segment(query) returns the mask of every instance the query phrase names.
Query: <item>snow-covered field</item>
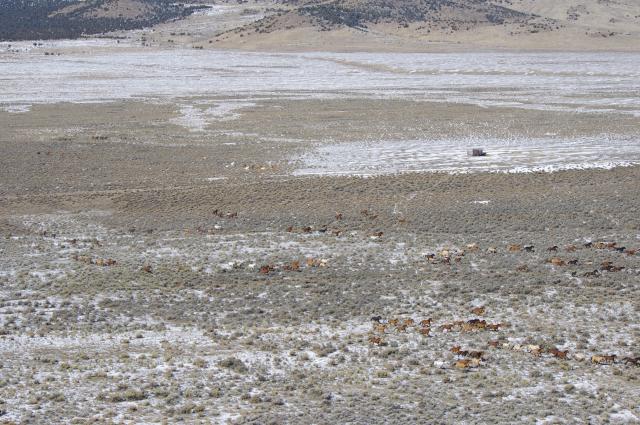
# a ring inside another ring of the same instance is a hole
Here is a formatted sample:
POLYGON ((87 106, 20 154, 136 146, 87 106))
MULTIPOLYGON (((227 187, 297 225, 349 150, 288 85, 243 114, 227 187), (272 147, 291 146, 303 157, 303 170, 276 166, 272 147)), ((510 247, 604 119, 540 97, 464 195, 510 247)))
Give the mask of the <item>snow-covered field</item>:
POLYGON ((640 163, 640 138, 613 138, 607 135, 597 137, 568 139, 551 137, 540 139, 489 139, 483 138, 443 140, 385 141, 375 143, 365 142, 322 145, 315 151, 303 156, 301 167, 293 172, 297 175, 371 175, 406 172, 434 171, 452 173, 475 172, 550 172, 569 169, 600 168, 607 169, 619 166, 628 166, 640 163), (475 157, 468 155, 472 148, 483 148, 488 155, 475 157))
POLYGON ((189 104, 182 105, 180 109, 181 116, 173 120, 173 122, 186 128, 192 131, 204 131, 207 125, 210 120, 233 120, 241 115, 238 111, 243 108, 257 106, 252 102, 223 101, 225 102, 215 102, 212 106, 207 102, 199 102, 195 105, 189 104))
MULTIPOLYGON (((2 78, 0 109, 12 113, 28 112, 34 104, 65 102, 109 102, 130 99, 147 99, 155 103, 176 104, 181 115, 169 122, 203 133, 212 122, 240 118, 247 107, 259 108, 265 98, 298 99, 409 99, 418 101, 476 105, 485 108, 518 108, 531 111, 553 111, 635 118, 640 117, 640 54, 596 53, 468 53, 446 54, 298 53, 264 53, 181 50, 142 50, 125 47, 108 52, 82 53, 72 50, 59 56, 44 56, 40 48, 29 50, 30 44, 0 44, 0 71, 2 78), (22 46, 26 51, 15 53, 22 46)), ((325 141, 315 150, 293 160, 299 163, 297 174, 373 174, 410 171, 468 172, 473 171, 550 171, 588 167, 603 168, 640 163, 640 138, 622 135, 560 137, 552 133, 542 139, 519 135, 507 138, 430 137, 416 140, 385 139, 347 144, 340 140, 325 141), (470 147, 483 147, 490 155, 480 158, 470 158, 465 154, 470 147)), ((79 44, 64 41, 45 46, 64 49, 79 44)), ((104 41, 84 40, 87 47, 100 46, 104 41)), ((426 108, 425 121, 430 119, 426 108)))
POLYGON ((39 51, 23 54, 9 53, 8 43, 0 44, 0 71, 3 77, 3 89, 0 95, 0 104, 48 103, 65 101, 90 102, 142 97, 163 99, 184 96, 223 95, 252 95, 281 93, 310 96, 331 92, 336 96, 369 96, 408 97, 433 101, 465 102, 487 106, 491 105, 586 111, 619 110, 627 113, 640 114, 640 54, 543 53, 537 54, 492 53, 416 54, 259 53, 181 50, 152 51, 124 50, 117 52, 86 54, 72 53, 59 56, 45 56, 39 51))

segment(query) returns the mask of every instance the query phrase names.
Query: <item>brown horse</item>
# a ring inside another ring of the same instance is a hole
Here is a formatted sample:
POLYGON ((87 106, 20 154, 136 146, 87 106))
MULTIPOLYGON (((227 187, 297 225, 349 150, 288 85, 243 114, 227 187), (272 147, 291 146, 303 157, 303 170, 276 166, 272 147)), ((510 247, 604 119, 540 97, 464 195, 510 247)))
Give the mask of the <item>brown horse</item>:
POLYGON ((455 325, 456 324, 449 323, 448 324, 444 324, 440 326, 440 330, 444 332, 451 332, 453 329, 455 325))
POLYGON ((463 360, 459 360, 454 363, 454 367, 460 369, 475 368, 479 366, 480 364, 480 360, 478 359, 461 359, 463 360))
POLYGON ((487 309, 483 306, 479 306, 472 309, 471 312, 472 313, 476 315, 481 316, 485 314, 486 310, 487 309))
POLYGON ((369 340, 370 343, 375 345, 382 346, 386 345, 385 341, 380 337, 378 336, 370 336, 368 340, 369 340))
POLYGON ((289 264, 284 266, 283 269, 286 271, 300 271, 300 263, 297 259, 289 264))
POLYGON ((591 358, 591 362, 594 364, 611 364, 616 362, 616 355, 593 355, 591 358))
POLYGON ((275 267, 272 265, 264 265, 260 267, 259 273, 263 274, 267 274, 275 270, 275 267))
POLYGON ((403 323, 398 323, 400 324, 395 325, 397 331, 400 332, 406 332, 407 327, 408 327, 407 325, 403 323))
POLYGON ((461 346, 453 346, 450 350, 450 352, 460 356, 467 356, 469 352, 461 349, 461 346))
POLYGON ((387 325, 385 324, 378 323, 374 325, 374 331, 375 331, 379 333, 385 333, 387 328, 387 325))
POLYGON ((548 351, 552 356, 553 356, 560 359, 567 359, 568 351, 569 350, 561 351, 556 348, 553 348, 548 351))
POLYGON ((431 325, 432 319, 430 318, 426 318, 428 319, 424 319, 419 322, 420 326, 425 327, 430 327, 431 325))

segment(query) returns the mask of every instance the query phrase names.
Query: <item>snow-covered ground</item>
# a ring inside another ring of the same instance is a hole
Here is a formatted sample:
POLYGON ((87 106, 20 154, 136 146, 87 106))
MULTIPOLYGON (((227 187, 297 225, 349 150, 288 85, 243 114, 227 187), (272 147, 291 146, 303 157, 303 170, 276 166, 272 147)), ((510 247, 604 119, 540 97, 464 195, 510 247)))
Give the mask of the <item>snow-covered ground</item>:
MULTIPOLYGON (((331 53, 269 53, 187 50, 140 50, 125 47, 107 52, 81 53, 71 50, 59 56, 45 56, 37 49, 16 54, 6 44, 0 44, 0 72, 3 77, 0 95, 0 110, 15 113, 28 112, 32 104, 66 102, 103 102, 143 98, 154 102, 176 104, 181 115, 170 121, 194 131, 205 131, 213 121, 238 119, 247 107, 260 107, 260 98, 265 96, 303 99, 360 98, 409 99, 421 101, 471 104, 483 107, 512 107, 526 109, 626 116, 633 120, 640 116, 640 54, 600 53, 463 53, 449 54, 331 53)), ((640 138, 607 134, 600 137, 558 137, 550 133, 549 137, 533 139, 522 136, 505 139, 444 138, 432 140, 381 140, 347 144, 338 139, 322 145, 302 158, 297 174, 372 174, 412 171, 466 172, 471 171, 551 171, 580 168, 608 168, 640 163, 640 138), (487 157, 471 158, 465 154, 471 147, 483 147, 488 153, 487 157)), ((91 47, 104 41, 79 41, 91 47)), ((63 46, 68 42, 51 42, 63 46)))
POLYGON ((216 102, 212 106, 200 102, 196 105, 187 104, 180 106, 180 112, 181 116, 172 121, 175 123, 185 127, 192 131, 204 131, 209 120, 232 120, 237 118, 241 115, 238 111, 243 108, 255 106, 257 105, 251 102, 225 101, 223 102, 216 102))
POLYGON ((303 156, 301 166, 293 173, 299 175, 372 175, 405 172, 434 171, 452 173, 481 172, 550 172, 569 169, 600 168, 608 169, 618 166, 628 166, 640 163, 640 138, 613 138, 603 134, 601 137, 568 139, 552 137, 540 139, 474 139, 391 141, 333 144, 322 145, 316 150, 303 156), (476 157, 470 156, 468 152, 473 148, 483 148, 488 155, 476 157))
POLYGON ((194 4, 185 4, 185 6, 207 6, 199 10, 194 13, 195 15, 214 16, 218 17, 222 15, 225 15, 237 13, 239 9, 237 5, 229 4, 208 4, 204 5, 194 4))
POLYGON ((640 54, 596 53, 459 53, 455 54, 265 53, 177 50, 160 50, 146 51, 123 49, 118 52, 87 54, 73 53, 47 57, 38 52, 18 54, 7 52, 8 44, 0 44, 0 71, 3 76, 3 89, 0 95, 0 104, 104 101, 137 97, 166 98, 201 95, 250 95, 285 92, 303 96, 316 96, 320 91, 356 97, 361 96, 407 97, 435 101, 463 102, 488 106, 497 105, 582 111, 620 110, 627 113, 640 114, 640 54))

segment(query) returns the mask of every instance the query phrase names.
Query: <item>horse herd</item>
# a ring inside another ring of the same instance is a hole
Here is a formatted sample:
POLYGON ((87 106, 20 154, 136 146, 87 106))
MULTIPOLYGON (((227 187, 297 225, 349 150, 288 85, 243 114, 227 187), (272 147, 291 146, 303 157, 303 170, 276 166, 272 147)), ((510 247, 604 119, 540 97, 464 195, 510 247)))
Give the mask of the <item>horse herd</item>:
MULTIPOLYGON (((412 318, 397 318, 385 319, 381 316, 375 316, 371 318, 372 324, 372 330, 368 338, 369 343, 376 346, 384 346, 388 345, 386 338, 394 333, 405 333, 412 330, 425 337, 432 337, 432 329, 433 319, 429 318, 417 321, 412 318)), ((544 347, 540 345, 528 344, 513 344, 495 339, 488 342, 488 348, 527 353, 536 358, 540 358, 545 355, 562 360, 584 361, 586 357, 579 353, 572 354, 567 350, 561 350, 556 347, 544 347)), ((500 323, 490 323, 480 317, 467 320, 460 320, 444 323, 437 327, 440 333, 459 332, 465 333, 470 332, 487 331, 496 332, 509 325, 500 323)), ((448 350, 456 357, 452 367, 459 369, 467 369, 480 367, 487 359, 486 351, 463 349, 461 345, 455 345, 448 350)), ((639 366, 640 357, 623 357, 619 362, 617 354, 593 354, 590 359, 593 365, 611 365, 617 363, 623 363, 630 366, 639 366)), ((472 308, 471 313, 477 316, 483 316, 486 312, 486 307, 481 306, 472 308)))

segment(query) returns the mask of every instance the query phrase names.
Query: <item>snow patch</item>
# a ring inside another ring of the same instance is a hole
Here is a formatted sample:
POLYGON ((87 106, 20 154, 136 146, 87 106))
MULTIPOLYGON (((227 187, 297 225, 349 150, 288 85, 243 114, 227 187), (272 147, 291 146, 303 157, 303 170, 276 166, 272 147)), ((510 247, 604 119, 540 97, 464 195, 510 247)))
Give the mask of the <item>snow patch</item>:
POLYGON ((257 105, 252 102, 242 102, 228 101, 219 103, 211 107, 206 107, 196 106, 189 104, 180 106, 180 116, 171 120, 174 123, 189 129, 191 131, 204 131, 210 121, 227 121, 236 119, 240 117, 240 113, 236 112, 244 108, 257 105))
POLYGON ((1 107, 2 110, 9 113, 25 113, 30 111, 32 105, 28 104, 11 104, 9 105, 5 105, 1 107))
MULTIPOLYGON (((537 172, 552 172, 561 170, 597 168, 608 169, 615 167, 640 164, 640 139, 631 137, 617 137, 603 135, 595 137, 586 137, 571 139, 541 138, 537 139, 459 139, 398 141, 362 142, 321 145, 313 151, 305 154, 300 158, 302 166, 294 171, 294 175, 357 175, 364 176, 426 171, 451 173, 490 172, 518 173, 537 172), (479 144, 485 147, 486 156, 474 157, 467 154, 468 149, 479 144)), ((481 204, 489 201, 474 201, 481 204)))

